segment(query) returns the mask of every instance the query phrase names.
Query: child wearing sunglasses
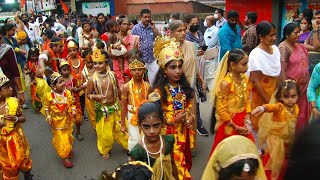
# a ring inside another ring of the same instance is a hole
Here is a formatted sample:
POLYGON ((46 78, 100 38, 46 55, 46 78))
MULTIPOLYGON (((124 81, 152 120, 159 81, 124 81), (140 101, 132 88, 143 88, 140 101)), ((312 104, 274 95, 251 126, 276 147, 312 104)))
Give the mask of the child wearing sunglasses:
POLYGON ((164 122, 164 118, 162 108, 158 103, 154 102, 144 102, 138 109, 137 115, 138 117, 138 124, 139 128, 143 133, 141 140, 133 147, 129 153, 132 159, 145 162, 153 169, 154 173, 155 179, 178 179, 176 166, 174 160, 173 154, 174 142, 175 140, 173 135, 160 135, 162 126, 164 122))

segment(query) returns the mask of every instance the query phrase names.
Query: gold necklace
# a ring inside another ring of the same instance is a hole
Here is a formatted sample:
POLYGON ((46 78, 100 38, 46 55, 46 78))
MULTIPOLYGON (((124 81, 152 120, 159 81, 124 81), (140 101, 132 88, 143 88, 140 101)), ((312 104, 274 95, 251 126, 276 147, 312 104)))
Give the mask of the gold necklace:
MULTIPOLYGON (((81 64, 79 59, 77 59, 78 60, 78 65, 76 66, 72 63, 72 66, 73 68, 78 69, 80 67, 81 64)), ((71 61, 72 62, 72 61, 71 61)))

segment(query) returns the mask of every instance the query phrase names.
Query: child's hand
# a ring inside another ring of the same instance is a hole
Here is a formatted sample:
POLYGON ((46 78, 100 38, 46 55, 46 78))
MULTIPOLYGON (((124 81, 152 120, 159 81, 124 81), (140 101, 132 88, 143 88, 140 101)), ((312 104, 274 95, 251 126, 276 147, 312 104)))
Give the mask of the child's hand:
POLYGON ((244 127, 239 127, 238 125, 237 132, 239 132, 239 134, 244 135, 248 135, 249 132, 248 129, 244 127))
POLYGON ((51 116, 47 116, 46 121, 47 121, 50 126, 52 122, 52 120, 51 116))
POLYGON ((262 106, 259 106, 255 108, 251 113, 252 115, 257 117, 258 116, 262 114, 263 112, 264 114, 264 109, 266 109, 262 106))
POLYGON ((125 125, 121 125, 121 130, 120 128, 121 132, 125 133, 126 131, 126 126, 125 125))
POLYGON ((174 119, 176 123, 179 123, 183 121, 183 118, 185 121, 186 117, 186 113, 185 112, 181 112, 178 114, 177 115, 174 119))
POLYGON ((102 100, 106 99, 106 97, 102 95, 96 95, 96 97, 94 99, 99 102, 104 101, 102 100))
POLYGON ((6 120, 8 120, 14 122, 16 121, 16 116, 10 115, 11 114, 7 114, 2 117, 6 120))
POLYGON ((194 117, 193 116, 189 116, 184 123, 186 128, 192 128, 193 123, 194 121, 194 117))

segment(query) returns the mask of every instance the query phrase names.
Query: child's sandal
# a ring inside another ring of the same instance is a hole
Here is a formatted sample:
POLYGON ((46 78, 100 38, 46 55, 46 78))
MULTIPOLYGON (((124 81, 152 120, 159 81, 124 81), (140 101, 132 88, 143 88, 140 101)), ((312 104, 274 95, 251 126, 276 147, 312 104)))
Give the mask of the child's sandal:
POLYGON ((66 169, 67 168, 72 168, 73 167, 73 163, 69 160, 64 160, 63 163, 66 169))

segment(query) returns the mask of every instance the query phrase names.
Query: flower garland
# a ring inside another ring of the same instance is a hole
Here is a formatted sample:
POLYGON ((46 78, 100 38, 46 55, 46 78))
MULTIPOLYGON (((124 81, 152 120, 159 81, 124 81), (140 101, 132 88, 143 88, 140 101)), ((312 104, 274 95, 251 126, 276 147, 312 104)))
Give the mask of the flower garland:
MULTIPOLYGON (((79 71, 78 73, 75 72, 74 67, 72 63, 72 60, 69 56, 67 60, 67 61, 70 66, 70 72, 73 78, 74 78, 78 81, 82 80, 81 79, 82 69, 83 71, 84 66, 82 58, 78 55, 77 58, 79 60, 79 64, 80 63, 78 68, 76 68, 80 70, 79 71)), ((77 85, 81 83, 77 82, 77 85)))

